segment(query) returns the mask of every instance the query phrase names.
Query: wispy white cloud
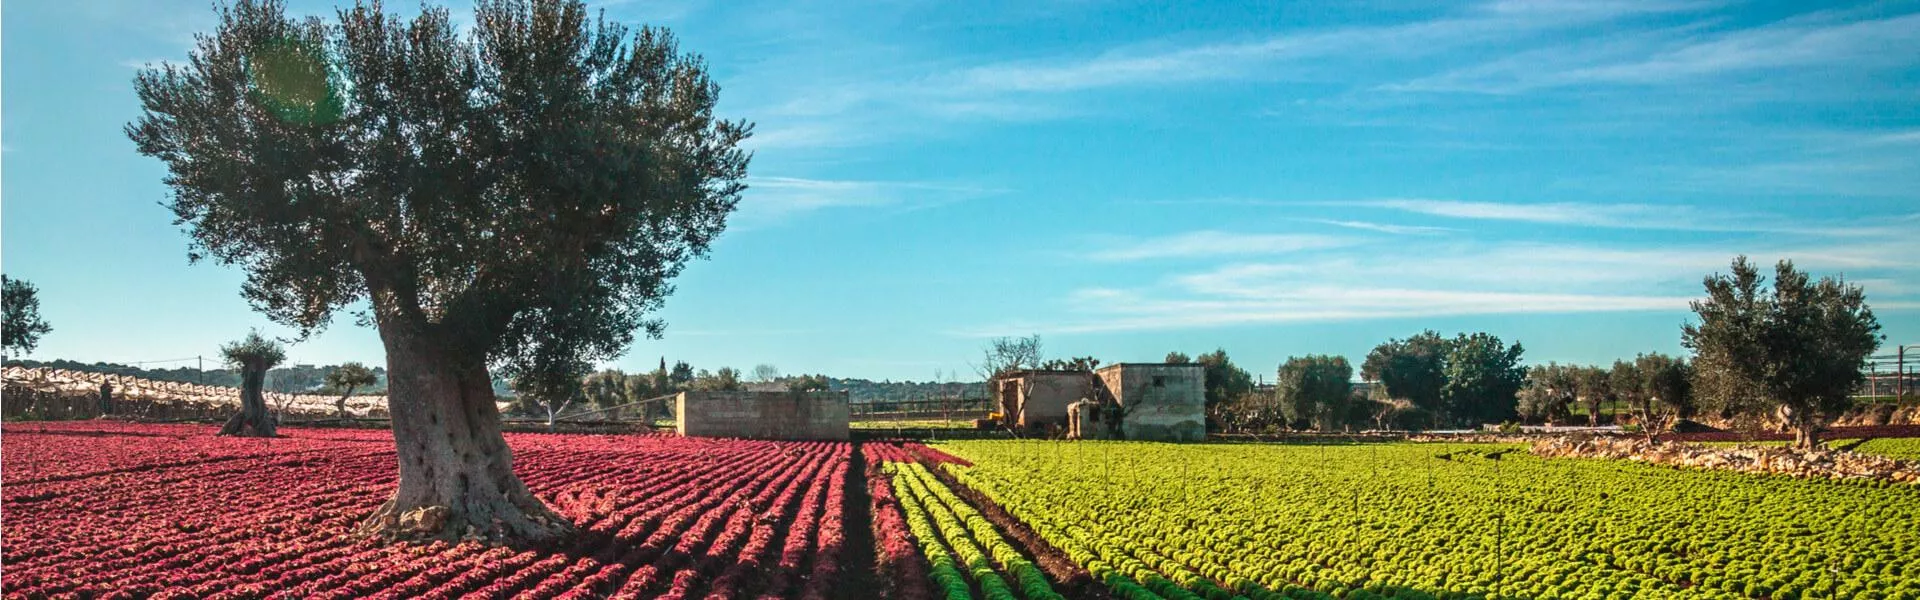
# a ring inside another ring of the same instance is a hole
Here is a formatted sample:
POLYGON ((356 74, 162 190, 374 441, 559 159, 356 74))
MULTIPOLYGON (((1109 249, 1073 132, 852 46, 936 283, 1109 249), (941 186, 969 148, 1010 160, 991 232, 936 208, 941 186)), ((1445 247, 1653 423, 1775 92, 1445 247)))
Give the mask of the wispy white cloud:
POLYGON ((1330 322, 1393 318, 1502 314, 1611 312, 1685 309, 1690 298, 1683 296, 1643 296, 1592 294, 1491 292, 1371 287, 1321 286, 1294 288, 1280 296, 1258 299, 1152 299, 1134 296, 1104 298, 1098 305, 1076 307, 1090 318, 1050 323, 1021 322, 955 331, 962 336, 988 337, 1021 333, 1066 334, 1199 328, 1305 322, 1330 322))
POLYGON ((1858 20, 1837 13, 1819 13, 1792 18, 1760 27, 1708 32, 1693 26, 1639 32, 1581 42, 1523 50, 1497 59, 1381 87, 1386 90, 1513 94, 1547 88, 1586 85, 1643 85, 1707 80, 1716 77, 1763 70, 1808 69, 1844 64, 1849 70, 1920 65, 1920 37, 1911 33, 1920 29, 1920 13, 1858 20))
MULTIPOLYGON (((1761 232, 1818 235, 1885 235, 1899 233, 1884 220, 1819 223, 1772 214, 1710 209, 1684 204, 1595 203, 1575 202, 1517 203, 1402 198, 1355 201, 1329 204, 1378 208, 1457 219, 1519 222, 1583 227, 1718 232, 1761 232)), ((1913 215, 1900 215, 1895 219, 1910 220, 1913 215)))
POLYGON ((1745 254, 1765 265, 1783 257, 1819 275, 1841 275, 1867 289, 1871 306, 1893 310, 1920 301, 1913 286, 1900 283, 1920 275, 1920 236, 1889 235, 1877 237, 1835 235, 1826 237, 1736 236, 1718 241, 1647 245, 1619 242, 1551 243, 1536 241, 1483 241, 1461 236, 1395 238, 1398 243, 1306 250, 1279 258, 1235 263, 1194 272, 1174 272, 1149 285, 1085 287, 1068 293, 1059 300, 1060 317, 1048 321, 1019 320, 954 331, 959 335, 1003 335, 1015 332, 1080 333, 1196 328, 1298 322, 1326 322, 1471 315, 1667 311, 1684 312, 1707 274, 1725 272, 1733 255, 1745 254))
POLYGON ((962 184, 910 181, 840 180, 771 176, 755 176, 748 179, 749 189, 743 194, 740 210, 741 217, 750 225, 763 224, 819 210, 839 208, 879 208, 902 209, 924 208, 1005 192, 1000 189, 962 184))
POLYGON ((1306 221, 1333 225, 1347 228, 1399 235, 1434 234, 1460 231, 1458 229, 1446 227, 1386 224, 1366 221, 1326 219, 1303 219, 1306 221))
POLYGON ((1056 92, 1129 85, 1161 85, 1202 80, 1262 76, 1261 70, 1279 63, 1359 54, 1374 58, 1416 58, 1457 46, 1492 43, 1537 33, 1608 22, 1639 15, 1697 10, 1706 4, 1698 2, 1642 2, 1560 1, 1556 2, 1490 2, 1448 16, 1406 23, 1287 32, 1255 39, 1180 46, 1151 45, 1114 49, 1090 58, 1067 58, 986 65, 963 70, 953 80, 962 88, 981 91, 1056 92))
POLYGON ((1301 251, 1339 247, 1355 244, 1357 240, 1343 237, 1317 234, 1252 234, 1207 230, 1132 241, 1087 253, 1085 258, 1101 261, 1134 261, 1160 259, 1282 254, 1301 251))
MULTIPOLYGON (((774 148, 854 146, 906 135, 921 135, 940 126, 1063 119, 1097 114, 1096 104, 1073 101, 1087 92, 1128 88, 1163 88, 1209 81, 1249 80, 1266 81, 1351 74, 1340 66, 1355 62, 1417 64, 1454 50, 1498 47, 1552 32, 1562 32, 1646 16, 1698 11, 1712 3, 1684 1, 1627 2, 1572 0, 1547 2, 1487 2, 1412 21, 1249 34, 1224 39, 1164 38, 1122 43, 1094 52, 956 64, 946 60, 878 67, 869 65, 822 74, 811 72, 767 73, 770 78, 794 78, 793 84, 770 87, 779 94, 762 94, 746 112, 788 123, 763 142, 774 148)), ((837 64, 846 64, 849 56, 831 55, 837 64)))

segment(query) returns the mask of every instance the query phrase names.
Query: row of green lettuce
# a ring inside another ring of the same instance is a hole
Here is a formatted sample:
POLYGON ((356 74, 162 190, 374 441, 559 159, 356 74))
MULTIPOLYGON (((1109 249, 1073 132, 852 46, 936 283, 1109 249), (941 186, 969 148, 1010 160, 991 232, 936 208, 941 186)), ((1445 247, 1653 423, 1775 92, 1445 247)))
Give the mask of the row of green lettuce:
POLYGON ((1304 446, 1240 444, 1180 445, 1118 442, 963 441, 938 446, 974 466, 947 466, 962 483, 983 493, 1097 576, 1125 576, 1162 597, 1253 598, 1334 596, 1344 598, 1831 598, 1920 599, 1920 489, 1910 486, 1816 480, 1665 468, 1625 462, 1543 459, 1492 445, 1381 444, 1304 446))

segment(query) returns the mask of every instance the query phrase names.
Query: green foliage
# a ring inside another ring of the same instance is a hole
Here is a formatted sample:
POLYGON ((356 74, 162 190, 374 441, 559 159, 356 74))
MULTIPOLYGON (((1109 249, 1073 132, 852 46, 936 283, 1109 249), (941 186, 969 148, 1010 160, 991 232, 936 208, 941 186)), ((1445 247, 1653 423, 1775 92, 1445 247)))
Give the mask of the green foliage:
POLYGON ((1570 406, 1577 397, 1581 367, 1550 362, 1545 365, 1535 366, 1528 369, 1525 384, 1519 396, 1517 411, 1522 418, 1553 423, 1565 423, 1571 416, 1570 406))
POLYGON ((551 422, 582 394, 581 384, 591 367, 585 362, 567 356, 550 354, 542 357, 542 362, 512 371, 510 385, 516 396, 515 411, 529 414, 545 414, 551 422))
POLYGON ((582 397, 589 403, 602 408, 617 406, 630 401, 627 394, 627 374, 618 370, 604 370, 587 375, 581 380, 582 397))
POLYGON ((1586 412, 1592 425, 1599 425, 1599 417, 1602 405, 1614 398, 1613 381, 1609 370, 1591 366, 1582 368, 1578 374, 1579 394, 1580 398, 1587 408, 1586 412))
POLYGON ((1193 361, 1187 354, 1177 351, 1167 353, 1163 361, 1167 364, 1189 364, 1193 361))
POLYGON ((1683 358, 1676 358, 1657 353, 1637 355, 1635 362, 1640 381, 1643 409, 1651 421, 1651 415, 1656 412, 1679 418, 1691 417, 1695 411, 1692 384, 1692 365, 1683 358))
POLYGON ((1198 356, 1194 362, 1203 366, 1205 399, 1206 406, 1210 409, 1217 407, 1254 389, 1254 383, 1250 374, 1233 363, 1223 348, 1198 356))
POLYGON ((695 378, 696 374, 692 366, 682 360, 675 363, 668 375, 668 379, 673 386, 678 387, 683 387, 691 384, 695 378))
MULTIPOLYGON (((241 375, 237 369, 225 368, 200 369, 192 367, 164 368, 147 368, 103 362, 87 363, 62 359, 46 361, 24 360, 8 360, 9 365, 17 364, 27 368, 42 367, 96 373, 105 373, 153 380, 232 387, 241 385, 241 375)), ((300 378, 315 377, 324 382, 331 373, 346 365, 306 365, 283 366, 269 370, 266 378, 276 380, 287 376, 287 372, 302 371, 300 378)), ((384 393, 384 366, 370 367, 376 379, 374 383, 357 389, 362 393, 384 393)), ((220 361, 220 357, 212 357, 217 365, 220 361)))
POLYGON ((1050 359, 1040 363, 1039 369, 1048 370, 1078 371, 1093 372, 1098 366, 1100 361, 1094 357, 1087 356, 1067 359, 1050 359))
POLYGON ((8 354, 26 354, 33 350, 42 336, 51 332, 52 328, 40 316, 37 288, 29 282, 0 275, 0 322, 0 337, 5 337, 0 345, 8 354))
POLYGON ((788 389, 794 392, 827 391, 831 389, 829 379, 823 375, 804 375, 788 379, 788 389))
POLYGON ((1817 282, 1785 260, 1776 264, 1772 289, 1762 289, 1764 279, 1744 255, 1733 260, 1730 275, 1713 274, 1704 280, 1708 298, 1691 303, 1700 322, 1683 325, 1683 345, 1695 352, 1696 387, 1705 405, 1726 411, 1751 414, 1781 410, 1799 434, 1801 445, 1813 445, 1817 429, 1852 405, 1851 395, 1864 380, 1863 365, 1882 340, 1879 323, 1865 302, 1863 289, 1834 277, 1823 277, 1817 282))
POLYGON ((1758 598, 1763 597, 1920 598, 1920 571, 1911 567, 1920 550, 1920 532, 1902 525, 1920 520, 1920 488, 1689 470, 1622 462, 1537 458, 1504 445, 1448 444, 1278 445, 1272 444, 1176 445, 1121 442, 965 441, 940 444, 939 449, 972 462, 973 467, 945 466, 964 483, 989 497, 1103 582, 1122 574, 1162 597, 1216 597, 1216 582, 1234 594, 1256 599, 1340 596, 1346 598, 1758 598))
POLYGON ((223 345, 221 349, 222 355, 229 364, 244 370, 253 370, 263 373, 284 361, 286 357, 284 347, 278 342, 263 336, 255 329, 243 339, 223 345))
POLYGON ((691 389, 707 391, 737 391, 743 389, 738 370, 730 367, 722 367, 716 371, 709 373, 703 370, 694 380, 691 384, 691 389))
POLYGON ((347 362, 329 371, 324 377, 325 384, 330 388, 338 391, 344 395, 350 395, 354 390, 372 386, 378 382, 378 376, 373 370, 358 362, 347 362))
POLYGON ((173 214, 192 237, 190 257, 240 265, 248 275, 242 292, 256 309, 304 334, 323 328, 339 308, 369 300, 368 320, 386 331, 424 339, 455 364, 503 366, 514 374, 616 356, 640 329, 657 336, 664 326, 654 314, 687 261, 704 255, 738 201, 750 156, 738 147, 751 127, 713 118, 718 91, 698 56, 682 54, 669 32, 593 18, 583 3, 565 0, 482 2, 475 9, 471 32, 459 31, 445 8, 426 6, 411 20, 384 13, 377 3, 362 4, 337 12, 338 23, 290 17, 279 0, 243 0, 218 8, 218 26, 198 40, 187 61, 141 70, 133 84, 143 111, 125 130, 140 152, 165 164, 173 214))
POLYGON ((1497 337, 1485 333, 1459 334, 1451 343, 1444 368, 1445 381, 1442 387, 1443 412, 1451 419, 1464 424, 1502 422, 1516 418, 1517 395, 1523 384, 1526 370, 1520 363, 1524 349, 1518 342, 1508 347, 1497 337))
POLYGON ((1310 355, 1303 357, 1290 357, 1278 370, 1275 391, 1277 403, 1288 420, 1296 424, 1306 424, 1324 431, 1330 431, 1349 422, 1348 410, 1353 401, 1351 388, 1352 368, 1344 357, 1323 355, 1310 355))
POLYGON ((1365 380, 1382 382, 1390 397, 1409 400, 1415 407, 1434 413, 1441 410, 1442 390, 1446 382, 1446 359, 1450 349, 1449 342, 1434 331, 1428 330, 1404 340, 1392 339, 1375 347, 1362 364, 1362 375, 1365 380))

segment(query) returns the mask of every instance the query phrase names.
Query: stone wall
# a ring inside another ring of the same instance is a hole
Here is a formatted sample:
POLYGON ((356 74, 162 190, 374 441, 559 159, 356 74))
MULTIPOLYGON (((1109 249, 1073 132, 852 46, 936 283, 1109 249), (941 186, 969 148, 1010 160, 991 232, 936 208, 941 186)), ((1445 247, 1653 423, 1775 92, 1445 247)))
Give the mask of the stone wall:
POLYGON ((691 391, 680 393, 676 399, 677 431, 685 436, 795 440, 846 440, 850 438, 849 395, 845 392, 723 391, 691 391))
POLYGON ((1122 363, 1100 369, 1097 373, 1111 401, 1119 406, 1122 416, 1120 427, 1122 436, 1128 440, 1153 441, 1203 441, 1206 436, 1205 420, 1204 369, 1198 364, 1122 363))
POLYGON ((1036 427, 1049 424, 1065 427, 1068 423, 1068 405, 1092 396, 1091 379, 1084 373, 1033 373, 1022 378, 1017 425, 1024 428, 1036 427))

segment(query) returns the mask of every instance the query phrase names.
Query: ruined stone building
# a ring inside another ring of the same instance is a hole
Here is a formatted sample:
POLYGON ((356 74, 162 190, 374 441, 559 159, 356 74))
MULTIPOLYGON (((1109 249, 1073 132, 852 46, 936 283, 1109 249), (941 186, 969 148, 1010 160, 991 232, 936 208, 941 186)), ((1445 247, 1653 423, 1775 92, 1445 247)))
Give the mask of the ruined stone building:
POLYGON ((1004 425, 1010 428, 1033 429, 1049 426, 1066 427, 1069 403, 1096 396, 1096 384, 1092 374, 1082 371, 1032 369, 1008 372, 994 379, 990 387, 1004 425))
POLYGON ((1091 373, 1083 371, 1026 370, 1009 372, 993 379, 989 388, 996 400, 1004 427, 1019 429, 1064 428, 1072 438, 1162 441, 1200 441, 1205 439, 1204 367, 1196 364, 1122 363, 1105 366, 1091 373))

